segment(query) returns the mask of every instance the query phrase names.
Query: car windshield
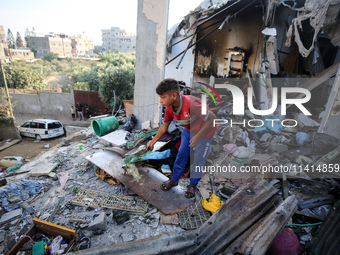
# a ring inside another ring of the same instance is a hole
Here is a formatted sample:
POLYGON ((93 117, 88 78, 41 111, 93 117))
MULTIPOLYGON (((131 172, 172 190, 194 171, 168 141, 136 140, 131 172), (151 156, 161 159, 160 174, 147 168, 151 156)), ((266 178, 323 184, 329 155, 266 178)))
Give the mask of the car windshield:
POLYGON ((30 126, 30 122, 27 122, 23 124, 22 127, 29 127, 30 126))
POLYGON ((48 124, 48 128, 49 130, 52 129, 56 129, 61 127, 61 123, 57 122, 53 122, 48 124))

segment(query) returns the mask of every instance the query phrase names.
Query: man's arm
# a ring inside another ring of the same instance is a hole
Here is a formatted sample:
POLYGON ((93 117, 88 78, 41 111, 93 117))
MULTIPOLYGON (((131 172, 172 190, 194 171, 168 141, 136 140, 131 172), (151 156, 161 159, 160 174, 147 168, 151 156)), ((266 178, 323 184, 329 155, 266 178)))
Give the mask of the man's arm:
POLYGON ((215 114, 211 111, 210 112, 208 118, 204 123, 202 127, 198 133, 194 136, 192 138, 190 141, 189 147, 193 147, 197 145, 199 143, 200 139, 205 132, 212 128, 214 119, 216 119, 216 118, 215 114))
POLYGON ((154 138, 147 144, 146 148, 149 150, 153 150, 153 147, 156 142, 167 132, 168 128, 170 123, 166 124, 162 124, 154 138))

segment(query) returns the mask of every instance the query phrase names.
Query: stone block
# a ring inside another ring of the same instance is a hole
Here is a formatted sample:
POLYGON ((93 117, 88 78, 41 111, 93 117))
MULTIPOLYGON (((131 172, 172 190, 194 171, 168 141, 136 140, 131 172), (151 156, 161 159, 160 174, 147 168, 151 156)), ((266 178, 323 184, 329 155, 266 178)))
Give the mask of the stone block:
POLYGON ((22 209, 20 208, 13 211, 9 212, 8 212, 3 215, 0 220, 0 226, 16 219, 21 217, 22 213, 22 209))
POLYGON ((97 229, 103 230, 105 231, 107 227, 107 217, 105 213, 106 212, 101 212, 100 215, 95 218, 89 225, 88 230, 92 230, 97 229))

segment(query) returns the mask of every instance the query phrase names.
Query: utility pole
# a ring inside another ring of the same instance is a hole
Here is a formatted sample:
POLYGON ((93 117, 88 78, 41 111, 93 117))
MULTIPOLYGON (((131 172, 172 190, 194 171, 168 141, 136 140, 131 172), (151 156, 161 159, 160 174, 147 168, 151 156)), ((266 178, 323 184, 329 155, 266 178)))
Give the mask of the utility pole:
POLYGON ((3 62, 4 61, 0 60, 1 72, 2 70, 3 79, 5 86, 5 91, 9 107, 10 115, 11 118, 13 118, 13 113, 10 99, 8 90, 7 83, 4 70, 3 67, 3 62))

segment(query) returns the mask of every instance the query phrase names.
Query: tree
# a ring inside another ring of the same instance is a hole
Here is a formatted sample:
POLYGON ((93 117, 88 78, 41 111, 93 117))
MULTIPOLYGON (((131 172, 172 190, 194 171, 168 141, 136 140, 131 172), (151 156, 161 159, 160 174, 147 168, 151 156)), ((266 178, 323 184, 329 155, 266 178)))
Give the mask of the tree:
POLYGON ((24 48, 24 45, 23 41, 19 32, 17 32, 17 36, 16 43, 17 48, 24 48))
MULTIPOLYGON (((8 87, 10 88, 25 89, 30 89, 41 90, 46 89, 44 84, 43 83, 43 79, 41 75, 37 72, 33 70, 27 68, 12 66, 5 66, 6 79, 8 87)), ((0 75, 0 80, 1 86, 4 86, 3 82, 2 73, 0 75)))
POLYGON ((26 29, 25 36, 25 40, 26 46, 27 48, 31 48, 30 39, 30 33, 27 27, 26 29))
POLYGON ((135 75, 134 66, 130 63, 122 66, 114 66, 113 64, 109 64, 105 70, 99 72, 98 76, 99 76, 100 85, 99 90, 99 95, 102 101, 109 107, 113 107, 114 102, 114 98, 113 89, 115 92, 117 101, 116 106, 121 105, 123 100, 129 100, 133 98, 134 90, 135 75))
POLYGON ((55 53, 52 52, 48 53, 48 54, 44 56, 44 60, 46 60, 50 62, 52 62, 52 60, 57 59, 59 57, 58 53, 55 53))
POLYGON ((8 48, 14 49, 15 47, 15 40, 13 35, 10 29, 8 29, 7 36, 7 40, 8 48))

